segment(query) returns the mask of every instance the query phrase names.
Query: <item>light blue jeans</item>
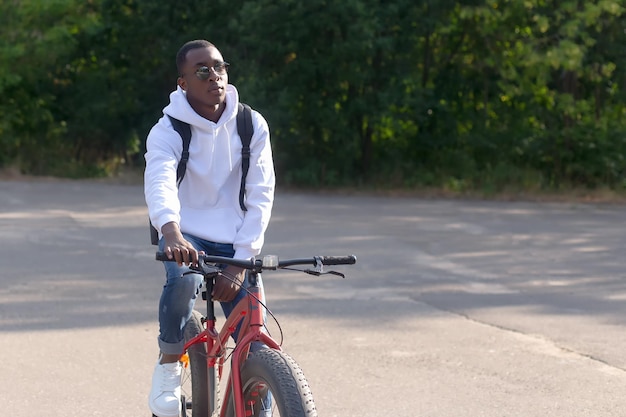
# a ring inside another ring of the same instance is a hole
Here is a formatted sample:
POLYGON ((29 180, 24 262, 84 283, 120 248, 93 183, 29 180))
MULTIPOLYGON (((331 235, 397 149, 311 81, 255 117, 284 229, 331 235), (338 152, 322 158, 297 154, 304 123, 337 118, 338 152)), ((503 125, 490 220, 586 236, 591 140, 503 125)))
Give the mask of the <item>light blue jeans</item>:
MULTIPOLYGON (((183 328, 190 317, 204 280, 201 274, 194 273, 183 275, 190 270, 187 266, 178 266, 176 262, 163 262, 166 273, 166 280, 159 303, 159 321, 160 331, 158 342, 160 350, 165 354, 181 354, 184 346, 183 328)), ((232 244, 217 243, 204 240, 188 234, 182 234, 198 251, 203 251, 208 255, 228 257, 233 257, 235 252, 232 244)), ((233 301, 220 303, 225 316, 228 317, 236 305, 245 295, 245 289, 242 288, 233 301)), ((258 279, 261 290, 261 301, 265 301, 262 279, 259 274, 258 279)), ((164 250, 164 238, 159 243, 159 249, 164 250)), ((248 283, 246 278, 243 287, 247 287, 248 283)), ((252 350, 256 350, 256 346, 252 346, 252 350)), ((237 338, 236 331, 233 338, 237 338)))

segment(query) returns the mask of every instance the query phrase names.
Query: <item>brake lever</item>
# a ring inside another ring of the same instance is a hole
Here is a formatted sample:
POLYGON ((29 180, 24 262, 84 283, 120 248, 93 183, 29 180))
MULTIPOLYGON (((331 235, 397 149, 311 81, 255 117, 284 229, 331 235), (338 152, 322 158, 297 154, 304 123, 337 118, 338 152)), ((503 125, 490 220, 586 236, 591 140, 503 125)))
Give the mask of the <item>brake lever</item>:
POLYGON ((345 275, 342 273, 335 271, 327 271, 326 274, 330 274, 339 276, 344 279, 345 279, 345 275))
POLYGON ((336 271, 324 271, 323 268, 324 265, 320 256, 316 256, 314 257, 315 263, 315 268, 313 269, 309 269, 302 271, 304 272, 311 275, 318 276, 328 274, 336 275, 341 277, 345 279, 345 275, 336 271))
POLYGON ((318 276, 329 274, 340 276, 340 277, 345 279, 345 275, 342 273, 335 271, 321 271, 310 269, 306 269, 301 271, 311 275, 318 276))
POLYGON ((204 275, 207 275, 219 273, 222 269, 213 264, 207 263, 202 259, 198 259, 198 266, 189 266, 190 270, 182 274, 184 275, 196 273, 200 273, 204 275))

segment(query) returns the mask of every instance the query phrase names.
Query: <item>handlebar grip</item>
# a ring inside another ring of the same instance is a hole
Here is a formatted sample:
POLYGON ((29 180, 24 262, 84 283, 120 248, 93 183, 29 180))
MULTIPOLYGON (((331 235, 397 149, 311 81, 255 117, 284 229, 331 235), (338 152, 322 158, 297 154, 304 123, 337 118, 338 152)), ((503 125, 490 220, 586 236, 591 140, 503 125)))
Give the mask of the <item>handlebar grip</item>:
POLYGON ((347 256, 322 256, 321 258, 323 265, 350 265, 355 264, 357 259, 355 255, 351 255, 347 256))

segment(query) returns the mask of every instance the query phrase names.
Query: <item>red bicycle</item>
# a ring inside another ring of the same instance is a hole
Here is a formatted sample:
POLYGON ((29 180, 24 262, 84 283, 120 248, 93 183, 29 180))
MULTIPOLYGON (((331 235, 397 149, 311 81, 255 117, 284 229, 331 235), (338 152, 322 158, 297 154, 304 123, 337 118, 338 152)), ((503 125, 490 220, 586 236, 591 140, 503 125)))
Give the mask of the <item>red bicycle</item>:
MULTIPOLYGON (((281 349, 280 344, 265 331, 265 311, 271 313, 262 302, 258 276, 263 271, 283 269, 295 270, 314 275, 332 274, 344 277, 342 273, 335 271, 324 271, 324 266, 356 264, 356 256, 318 256, 310 258, 281 260, 272 255, 249 261, 209 255, 200 255, 198 265, 191 268, 193 273, 200 273, 204 276, 205 290, 202 298, 206 300, 206 318, 195 310, 184 329, 185 342, 184 353, 181 359, 183 366, 181 409, 181 416, 202 417, 316 417, 317 413, 309 385, 299 365, 281 349), (211 294, 215 277, 219 276, 228 264, 248 269, 246 295, 235 307, 218 332, 213 301, 207 294, 211 294), (230 360, 230 366, 223 396, 220 396, 220 386, 223 379, 225 361, 230 360), (229 338, 238 330, 238 336, 233 348, 228 347, 229 338), (304 269, 291 268, 298 265, 310 265, 314 268, 304 269)), ((162 252, 157 252, 156 260, 170 261, 162 252)))

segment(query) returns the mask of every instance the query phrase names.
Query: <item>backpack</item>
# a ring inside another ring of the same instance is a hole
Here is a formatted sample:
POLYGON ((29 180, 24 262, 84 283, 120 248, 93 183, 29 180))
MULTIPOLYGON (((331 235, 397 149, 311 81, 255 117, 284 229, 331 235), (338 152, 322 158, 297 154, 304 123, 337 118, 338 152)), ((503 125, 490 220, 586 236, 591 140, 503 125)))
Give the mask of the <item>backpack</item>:
MULTIPOLYGON (((242 142, 242 176, 239 197, 240 206, 243 211, 247 211, 245 204, 245 182, 249 168, 250 154, 250 144, 253 132, 251 108, 247 104, 239 103, 237 116, 237 130, 242 142)), ((189 124, 174 118, 168 115, 174 129, 181 137, 183 143, 183 147, 181 157, 177 167, 177 185, 179 187, 185 175, 187 162, 189 158, 189 147, 191 139, 191 129, 189 124)), ((151 243, 158 246, 158 232, 154 226, 150 222, 150 231, 151 243)))

